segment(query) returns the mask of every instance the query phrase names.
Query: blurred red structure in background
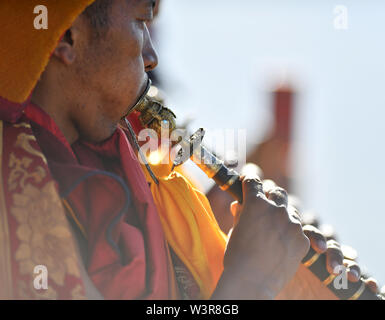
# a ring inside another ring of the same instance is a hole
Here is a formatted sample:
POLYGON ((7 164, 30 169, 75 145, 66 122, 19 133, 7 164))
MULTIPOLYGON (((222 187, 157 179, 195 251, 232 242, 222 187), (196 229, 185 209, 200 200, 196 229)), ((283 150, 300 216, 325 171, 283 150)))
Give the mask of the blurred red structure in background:
POLYGON ((274 120, 272 131, 268 138, 263 142, 253 151, 247 157, 248 162, 254 163, 261 167, 265 177, 272 180, 278 185, 290 191, 290 184, 291 166, 290 162, 291 156, 292 132, 294 108, 294 91, 289 85, 285 84, 278 87, 272 92, 274 120))

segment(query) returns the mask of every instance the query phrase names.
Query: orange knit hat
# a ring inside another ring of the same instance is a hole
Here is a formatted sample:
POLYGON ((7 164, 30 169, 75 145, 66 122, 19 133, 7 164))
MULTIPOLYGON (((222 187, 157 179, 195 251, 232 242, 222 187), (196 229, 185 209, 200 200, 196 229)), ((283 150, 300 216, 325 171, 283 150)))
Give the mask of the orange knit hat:
POLYGON ((11 102, 22 103, 27 100, 32 91, 49 61, 50 56, 64 32, 70 27, 73 22, 94 0, 0 0, 0 96, 11 102), (37 16, 34 12, 35 7, 39 5, 45 5, 48 11, 48 29, 43 29, 37 30, 34 26, 34 21, 37 16))

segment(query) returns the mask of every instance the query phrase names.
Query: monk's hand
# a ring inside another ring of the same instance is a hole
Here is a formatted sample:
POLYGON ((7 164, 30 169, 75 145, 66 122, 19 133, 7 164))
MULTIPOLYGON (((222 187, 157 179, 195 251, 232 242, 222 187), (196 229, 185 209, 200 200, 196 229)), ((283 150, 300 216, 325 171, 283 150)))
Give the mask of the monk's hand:
POLYGON ((294 276, 302 259, 309 250, 309 240, 305 235, 299 220, 292 217, 284 205, 278 205, 267 198, 262 189, 261 181, 255 176, 248 176, 243 178, 243 204, 236 203, 232 204, 232 211, 235 215, 235 224, 229 239, 224 260, 224 271, 213 297, 215 299, 273 299, 294 276))
POLYGON ((360 280, 363 280, 368 288, 375 293, 379 293, 380 289, 377 280, 371 277, 367 278, 361 278, 361 269, 357 262, 349 259, 345 257, 342 250, 340 245, 337 241, 333 240, 327 241, 326 258, 327 268, 329 273, 337 275, 341 272, 342 269, 345 269, 348 277, 348 280, 352 282, 356 282, 360 280))
MULTIPOLYGON (((361 270, 357 262, 349 259, 345 259, 343 252, 339 243, 335 240, 327 240, 321 231, 312 225, 304 225, 303 228, 304 234, 309 238, 311 247, 318 253, 325 253, 327 258, 326 261, 328 273, 338 275, 344 267, 349 281, 354 282, 359 282, 361 275, 361 270)), ((290 205, 287 192, 284 189, 277 186, 274 181, 268 179, 263 181, 263 191, 268 199, 272 200, 278 205, 285 205, 290 215, 294 218, 300 220, 300 215, 296 208, 290 205)), ((364 280, 369 288, 374 292, 379 292, 379 287, 377 282, 374 278, 369 278, 364 280)))

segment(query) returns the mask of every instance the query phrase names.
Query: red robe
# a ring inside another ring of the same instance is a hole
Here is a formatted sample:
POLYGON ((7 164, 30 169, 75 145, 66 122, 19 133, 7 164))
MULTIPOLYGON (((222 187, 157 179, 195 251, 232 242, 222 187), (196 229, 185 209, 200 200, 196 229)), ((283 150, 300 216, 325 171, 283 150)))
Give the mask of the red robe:
MULTIPOLYGON (((4 113, 4 130, 3 163, 10 163, 9 156, 21 151, 15 149, 14 137, 27 133, 34 148, 29 154, 35 154, 36 165, 26 169, 39 168, 36 172, 44 172, 44 179, 40 179, 33 187, 40 193, 48 183, 54 185, 72 221, 81 231, 88 255, 85 259, 88 274, 105 299, 168 299, 177 297, 171 260, 159 217, 142 170, 123 130, 119 128, 111 138, 103 143, 95 145, 79 141, 70 146, 52 119, 38 107, 28 103, 23 114, 8 113, 3 110, 10 107, 3 102, 0 108, 0 117, 4 113)), ((35 246, 28 245, 30 239, 23 239, 31 234, 24 230, 22 218, 12 214, 12 208, 19 203, 15 197, 15 192, 23 193, 23 189, 35 182, 27 176, 25 181, 13 189, 5 181, 15 176, 6 165, 2 165, 5 207, 2 213, 8 223, 0 223, 6 230, 9 247, 6 257, 9 261, 0 263, 9 267, 12 290, 12 298, 36 298, 31 285, 34 276, 32 268, 34 264, 38 265, 40 260, 63 266, 60 275, 48 268, 50 288, 56 292, 48 296, 59 299, 75 298, 84 294, 82 282, 74 264, 66 263, 69 258, 65 255, 64 261, 55 261, 54 257, 49 256, 39 260, 39 250, 45 251, 45 240, 35 246), (27 289, 20 294, 21 281, 27 289), (26 258, 22 261, 18 255, 26 258)), ((39 229, 35 228, 32 236, 38 239, 50 225, 42 223, 39 229)), ((51 251, 59 256, 60 245, 56 246, 54 239, 51 251)), ((35 201, 39 205, 44 202, 35 201)))

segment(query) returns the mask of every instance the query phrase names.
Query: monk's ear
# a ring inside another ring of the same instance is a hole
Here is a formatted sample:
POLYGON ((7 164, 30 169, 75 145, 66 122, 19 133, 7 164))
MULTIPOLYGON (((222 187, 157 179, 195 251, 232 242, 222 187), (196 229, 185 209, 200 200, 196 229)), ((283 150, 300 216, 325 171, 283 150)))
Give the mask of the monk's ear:
POLYGON ((73 33, 71 29, 68 29, 64 35, 55 49, 53 55, 66 65, 70 65, 74 62, 76 57, 74 45, 74 40, 73 33))

